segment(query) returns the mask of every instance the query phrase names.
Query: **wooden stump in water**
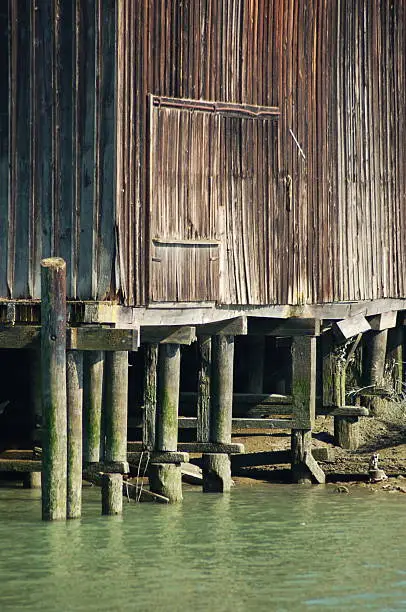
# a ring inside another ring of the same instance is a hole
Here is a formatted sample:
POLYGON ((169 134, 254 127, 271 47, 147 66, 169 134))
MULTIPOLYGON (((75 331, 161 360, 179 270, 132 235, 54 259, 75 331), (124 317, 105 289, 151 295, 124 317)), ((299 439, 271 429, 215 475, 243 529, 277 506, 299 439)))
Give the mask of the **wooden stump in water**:
POLYGON ((171 503, 179 502, 183 500, 182 493, 182 477, 180 464, 156 463, 151 463, 149 467, 149 480, 150 490, 154 493, 168 498, 171 503))
POLYGON ((101 487, 102 495, 102 515, 117 515, 122 513, 123 507, 123 478, 122 474, 103 474, 101 487))
POLYGON ((202 460, 203 482, 203 492, 218 492, 222 493, 230 491, 232 485, 231 472, 231 464, 229 454, 212 453, 214 454, 203 454, 202 460))

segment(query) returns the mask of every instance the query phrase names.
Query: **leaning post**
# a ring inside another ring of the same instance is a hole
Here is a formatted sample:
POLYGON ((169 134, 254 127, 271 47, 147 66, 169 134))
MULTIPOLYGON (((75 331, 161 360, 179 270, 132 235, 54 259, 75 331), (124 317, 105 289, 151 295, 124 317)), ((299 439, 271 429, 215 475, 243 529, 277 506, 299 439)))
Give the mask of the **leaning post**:
MULTIPOLYGON (((232 420, 233 386, 234 344, 234 336, 222 335, 214 335, 212 339, 212 363, 210 427, 210 442, 231 444, 232 420)), ((203 454, 203 492, 228 492, 231 488, 231 467, 229 455, 222 453, 203 454)))
MULTIPOLYGON (((180 345, 168 343, 159 345, 158 364, 158 388, 156 434, 156 450, 161 451, 167 451, 176 453, 178 438, 178 416, 180 369, 180 345)), ((151 462, 149 469, 149 479, 151 491, 169 498, 170 502, 182 501, 181 468, 179 463, 161 463, 151 462)))
POLYGON ((42 519, 47 520, 66 519, 67 497, 67 410, 66 387, 66 264, 62 258, 48 258, 41 261, 41 345, 42 401, 44 430, 43 438, 42 481, 42 519))
POLYGON ((82 492, 82 415, 83 393, 83 353, 80 351, 67 351, 67 454, 67 519, 80 518, 81 514, 82 492))

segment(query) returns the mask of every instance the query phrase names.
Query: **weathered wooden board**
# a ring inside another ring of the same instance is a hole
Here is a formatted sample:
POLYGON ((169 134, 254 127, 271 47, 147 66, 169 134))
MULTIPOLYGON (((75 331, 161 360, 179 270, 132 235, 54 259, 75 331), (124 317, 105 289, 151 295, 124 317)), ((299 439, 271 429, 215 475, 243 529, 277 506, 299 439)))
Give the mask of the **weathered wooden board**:
POLYGON ((189 326, 142 326, 140 332, 140 339, 141 343, 162 344, 172 344, 189 345, 195 341, 196 339, 195 327, 189 326))
POLYGON ((370 328, 376 331, 381 331, 387 329, 396 327, 397 319, 397 311, 391 311, 385 312, 374 316, 369 319, 370 328))
MULTIPOLYGON (((130 351, 137 351, 139 344, 139 331, 136 329, 125 330, 125 329, 90 327, 79 327, 77 328, 67 328, 67 349, 76 350, 83 350, 130 351)), ((0 326, 0 348, 33 349, 39 348, 41 326, 29 326, 17 325, 15 326, 0 326)))
POLYGON ((335 322, 333 328, 335 332, 337 337, 342 340, 346 340, 360 333, 363 333, 371 329, 371 327, 365 316, 359 314, 340 321, 335 322))

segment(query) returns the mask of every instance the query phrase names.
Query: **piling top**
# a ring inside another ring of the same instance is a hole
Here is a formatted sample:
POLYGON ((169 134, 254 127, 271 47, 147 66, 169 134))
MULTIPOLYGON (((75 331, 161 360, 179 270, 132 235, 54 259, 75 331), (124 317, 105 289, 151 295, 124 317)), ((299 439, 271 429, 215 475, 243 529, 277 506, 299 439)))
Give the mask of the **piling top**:
POLYGON ((41 267, 48 268, 62 269, 66 268, 66 265, 65 260, 59 257, 49 257, 51 258, 46 258, 41 260, 41 267))

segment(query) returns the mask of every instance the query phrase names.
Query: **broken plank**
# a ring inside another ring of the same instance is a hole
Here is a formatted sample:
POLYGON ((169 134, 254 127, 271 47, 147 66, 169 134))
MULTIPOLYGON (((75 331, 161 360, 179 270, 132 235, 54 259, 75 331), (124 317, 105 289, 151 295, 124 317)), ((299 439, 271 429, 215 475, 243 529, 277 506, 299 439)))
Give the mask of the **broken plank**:
POLYGON ((335 334, 338 339, 342 341, 347 340, 352 337, 360 333, 363 333, 370 330, 372 328, 364 315, 360 314, 333 323, 333 329, 335 334))
POLYGON ((182 479, 189 484, 200 485, 203 483, 203 476, 201 468, 193 464, 186 462, 188 463, 182 463, 181 466, 182 479))

